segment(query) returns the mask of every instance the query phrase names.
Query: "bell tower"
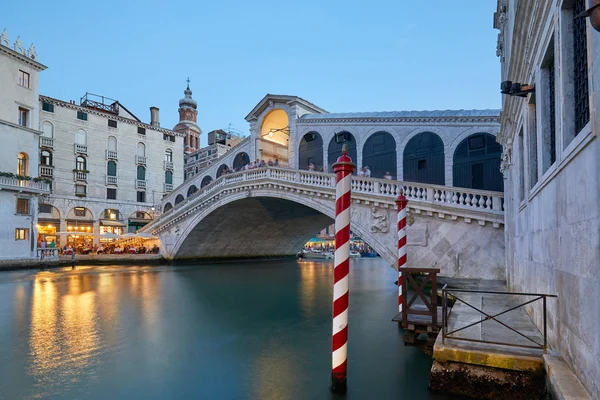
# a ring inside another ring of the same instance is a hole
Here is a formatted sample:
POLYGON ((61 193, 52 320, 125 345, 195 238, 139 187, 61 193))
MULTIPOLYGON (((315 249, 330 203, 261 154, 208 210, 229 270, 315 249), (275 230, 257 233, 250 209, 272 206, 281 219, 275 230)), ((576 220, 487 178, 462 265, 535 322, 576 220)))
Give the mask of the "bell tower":
POLYGON ((187 82, 187 86, 184 92, 184 97, 179 102, 179 123, 172 129, 177 132, 185 133, 184 148, 184 154, 192 153, 200 148, 200 136, 202 132, 200 128, 197 124, 197 102, 192 97, 192 91, 189 86, 190 81, 188 77, 187 82))

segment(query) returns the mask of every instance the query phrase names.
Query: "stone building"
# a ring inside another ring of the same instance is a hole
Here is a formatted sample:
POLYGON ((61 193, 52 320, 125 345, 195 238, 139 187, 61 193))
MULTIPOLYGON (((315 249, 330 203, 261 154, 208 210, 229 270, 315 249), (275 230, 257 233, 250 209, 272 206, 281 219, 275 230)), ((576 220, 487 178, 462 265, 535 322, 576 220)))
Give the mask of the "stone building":
POLYGON ((134 232, 153 218, 155 205, 159 202, 162 196, 183 181, 183 150, 184 134, 160 127, 158 107, 150 107, 150 124, 143 122, 118 101, 86 93, 77 104, 73 101, 64 101, 46 96, 39 96, 40 119, 39 126, 43 133, 39 143, 40 161, 39 174, 52 180, 52 194, 40 205, 39 214, 40 233, 44 234, 47 240, 55 240, 62 245, 70 243, 85 247, 98 245, 112 235, 134 232))
MULTIPOLYGON (((499 0, 493 26, 500 30, 497 52, 501 62, 503 105, 499 141, 504 147, 502 166, 505 178, 505 230, 507 283, 511 290, 523 292, 549 293, 559 295, 557 301, 549 301, 548 330, 550 344, 576 373, 593 398, 600 398, 600 265, 600 144, 598 140, 598 97, 596 91, 600 77, 600 33, 592 29, 586 18, 575 18, 587 8, 585 0, 526 1, 499 0)), ((543 312, 541 303, 527 310, 539 328, 543 328, 543 312)))
MULTIPOLYGON (((184 155, 184 166, 185 170, 184 175, 184 179, 187 179, 212 164, 214 160, 218 159, 243 140, 243 137, 232 134, 220 129, 208 132, 207 136, 208 140, 208 145, 196 151, 184 155)), ((248 158, 245 162, 246 163, 250 162, 248 158)))
POLYGON ((30 178, 37 178, 39 130, 39 107, 38 103, 39 75, 46 67, 37 61, 37 54, 33 44, 26 51, 18 37, 12 46, 5 29, 0 36, 0 134, 3 144, 0 150, 0 218, 2 222, 0 229, 0 259, 28 259, 36 256, 37 214, 39 196, 49 194, 49 183, 30 178))

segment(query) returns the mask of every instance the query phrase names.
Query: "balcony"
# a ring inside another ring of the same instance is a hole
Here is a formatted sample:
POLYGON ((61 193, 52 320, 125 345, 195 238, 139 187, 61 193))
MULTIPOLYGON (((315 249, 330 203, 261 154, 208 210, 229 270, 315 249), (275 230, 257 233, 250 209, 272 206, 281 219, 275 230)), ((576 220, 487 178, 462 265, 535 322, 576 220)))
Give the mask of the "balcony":
POLYGON ((53 167, 51 166, 40 166, 39 169, 39 176, 53 178, 53 167))
POLYGON ((137 156, 136 154, 136 164, 141 165, 146 165, 146 157, 144 156, 137 156))
POLYGON ((117 151, 106 150, 106 158, 107 160, 111 159, 115 159, 115 161, 118 157, 118 155, 117 151))
POLYGON ((80 182, 87 182, 87 178, 88 174, 87 172, 78 171, 74 171, 74 180, 80 182))
POLYGON ((111 176, 107 175, 106 178, 106 185, 117 185, 118 183, 118 177, 116 176, 111 176))
POLYGON ((136 189, 146 189, 147 183, 147 181, 146 180, 142 180, 136 179, 136 189))
POLYGON ((173 189, 173 184, 169 184, 165 183, 164 186, 164 192, 167 193, 172 191, 173 189))
POLYGON ((42 147, 49 148, 53 148, 54 140, 53 138, 49 138, 47 137, 41 136, 39 142, 39 146, 42 147))
POLYGON ((75 153, 78 154, 86 154, 87 156, 87 145, 76 144, 74 145, 75 149, 75 153))
POLYGON ((20 192, 27 192, 43 194, 50 194, 50 188, 48 183, 40 181, 41 182, 36 182, 32 180, 19 180, 12 177, 0 176, 0 190, 12 190, 20 192))
POLYGON ((164 169, 167 170, 173 170, 173 162, 171 161, 164 161, 164 169))

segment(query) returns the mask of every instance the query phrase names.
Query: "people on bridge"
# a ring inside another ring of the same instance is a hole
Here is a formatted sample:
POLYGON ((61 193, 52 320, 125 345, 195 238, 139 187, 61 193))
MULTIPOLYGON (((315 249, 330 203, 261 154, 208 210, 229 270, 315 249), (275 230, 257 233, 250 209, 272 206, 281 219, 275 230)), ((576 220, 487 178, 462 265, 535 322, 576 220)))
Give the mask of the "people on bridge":
POLYGON ((384 179, 391 180, 393 179, 392 174, 391 176, 390 172, 386 172, 385 176, 384 174, 384 179))
POLYGON ((315 166, 311 161, 308 166, 308 171, 315 171, 315 166))
POLYGON ((365 166, 364 169, 364 176, 367 177, 371 177, 371 172, 368 166, 365 166))

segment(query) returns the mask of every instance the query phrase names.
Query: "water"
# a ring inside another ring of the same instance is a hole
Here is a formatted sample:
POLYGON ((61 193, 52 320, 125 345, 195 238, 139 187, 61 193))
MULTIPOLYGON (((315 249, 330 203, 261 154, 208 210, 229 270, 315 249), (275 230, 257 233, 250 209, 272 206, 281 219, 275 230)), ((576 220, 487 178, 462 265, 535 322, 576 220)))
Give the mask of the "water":
MULTIPOLYGON (((328 399, 337 397, 329 393, 331 330, 332 262, 288 261, 221 264, 178 267, 81 267, 47 271, 0 272, 0 398, 5 399, 184 399, 328 399)), ((381 259, 352 259, 350 284, 348 399, 433 399, 427 388, 431 359, 415 349, 403 346, 401 333, 390 319, 396 312, 396 273, 381 259)))

